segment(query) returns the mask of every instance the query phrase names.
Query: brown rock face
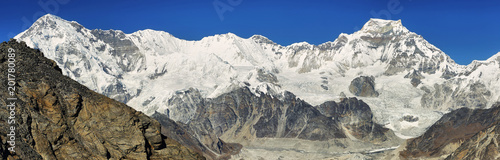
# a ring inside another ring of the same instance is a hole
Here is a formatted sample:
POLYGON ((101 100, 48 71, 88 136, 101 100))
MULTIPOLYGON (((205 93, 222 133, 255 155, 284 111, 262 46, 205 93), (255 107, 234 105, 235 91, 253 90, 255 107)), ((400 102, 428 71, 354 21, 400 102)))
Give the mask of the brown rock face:
POLYGON ((446 158, 447 160, 462 159, 476 159, 493 160, 500 159, 500 146, 499 148, 500 140, 500 124, 496 124, 496 125, 481 131, 466 141, 450 155, 446 158))
POLYGON ((446 114, 425 132, 422 136, 408 140, 405 150, 400 153, 401 158, 409 159, 416 158, 442 157, 450 154, 450 159, 473 159, 477 158, 482 159, 491 159, 481 157, 499 157, 498 152, 498 125, 500 121, 500 104, 496 104, 491 109, 477 109, 475 110, 464 108, 459 109, 446 114))
MULTIPOLYGON (((12 125, 7 122, 11 112, 7 107, 0 108, 0 137, 2 141, 1 154, 2 158, 25 159, 203 159, 203 157, 173 140, 160 134, 161 126, 158 122, 135 110, 121 103, 94 92, 67 77, 62 75, 56 63, 44 57, 41 52, 27 47, 24 43, 18 43, 12 40, 0 44, 0 70, 6 72, 8 60, 7 54, 9 48, 14 49, 16 54, 16 80, 16 90, 14 96, 8 95, 7 88, 7 83, 1 83, 0 103, 3 107, 15 101, 15 153, 7 149, 12 146, 7 142, 11 137, 6 136, 11 130, 7 129, 12 125), (6 100, 10 96, 18 99, 14 101, 6 100)), ((0 74, 2 80, 7 79, 7 74, 0 74)))

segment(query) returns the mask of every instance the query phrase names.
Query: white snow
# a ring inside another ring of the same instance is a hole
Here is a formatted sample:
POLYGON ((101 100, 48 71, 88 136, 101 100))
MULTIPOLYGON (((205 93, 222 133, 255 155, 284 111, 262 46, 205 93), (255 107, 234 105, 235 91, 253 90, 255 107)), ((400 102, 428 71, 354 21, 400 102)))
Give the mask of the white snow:
POLYGON ((29 46, 38 48, 44 52, 45 56, 56 61, 65 74, 99 93, 108 93, 108 87, 119 84, 123 86, 123 92, 110 95, 112 98, 121 94, 129 94, 131 98, 127 104, 147 114, 151 114, 155 111, 164 112, 168 107, 166 103, 176 91, 191 88, 198 88, 204 97, 212 98, 240 87, 247 87, 257 95, 264 93, 279 96, 286 89, 312 105, 317 105, 330 100, 338 100, 338 95, 343 92, 349 97, 356 96, 349 92, 348 86, 353 79, 359 76, 374 76, 376 80, 376 89, 381 95, 376 98, 357 97, 368 104, 374 113, 375 121, 392 129, 402 138, 414 137, 422 133, 442 115, 442 110, 434 110, 420 107, 420 99, 425 92, 419 88, 423 86, 432 89, 435 84, 441 84, 449 81, 456 82, 455 88, 466 89, 468 84, 479 81, 492 91, 490 104, 500 99, 500 53, 485 61, 476 61, 467 66, 458 65, 445 54, 420 36, 408 30, 398 21, 372 19, 365 24, 361 30, 352 34, 341 33, 338 39, 317 46, 304 42, 297 43, 287 46, 271 43, 258 43, 254 39, 268 39, 263 36, 256 35, 246 39, 230 33, 206 37, 198 41, 191 41, 179 39, 166 32, 147 29, 128 34, 115 29, 103 32, 122 35, 121 40, 127 40, 137 47, 137 52, 129 53, 119 56, 114 54, 115 48, 96 37, 91 30, 85 28, 77 29, 78 23, 67 21, 52 15, 46 15, 36 21, 30 29, 19 34, 14 39, 25 41, 29 46), (403 77, 410 71, 426 63, 434 64, 440 68, 434 73, 423 73, 424 78, 418 87, 413 87, 410 83, 410 79, 403 77), (402 59, 397 64, 402 66, 406 63, 415 63, 412 67, 393 75, 384 74, 394 59, 402 59), (256 79, 257 69, 277 77, 277 84, 256 79), (418 122, 401 122, 400 118, 408 112, 420 118, 418 122), (440 77, 446 71, 463 73, 473 70, 469 75, 460 74, 449 80, 440 77), (374 45, 382 35, 392 42, 378 47, 374 45), (406 59, 403 54, 411 55, 418 50, 422 53, 406 59), (457 79, 467 79, 459 83, 457 79), (416 45, 405 45, 412 43, 416 45))

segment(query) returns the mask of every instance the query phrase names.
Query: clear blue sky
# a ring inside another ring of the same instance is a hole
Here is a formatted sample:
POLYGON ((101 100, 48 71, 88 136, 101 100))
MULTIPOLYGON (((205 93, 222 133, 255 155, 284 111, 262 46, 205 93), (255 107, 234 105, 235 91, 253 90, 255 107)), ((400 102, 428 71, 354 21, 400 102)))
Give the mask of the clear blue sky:
POLYGON ((46 13, 52 13, 65 19, 77 21, 89 29, 115 29, 130 33, 138 30, 147 29, 162 30, 168 32, 181 39, 198 40, 206 36, 231 32, 242 37, 247 38, 255 34, 263 35, 282 45, 288 45, 292 43, 306 41, 313 44, 319 44, 336 39, 340 33, 351 33, 360 29, 369 18, 402 19, 403 24, 410 30, 419 34, 449 55, 459 64, 469 64, 473 59, 484 60, 500 51, 500 2, 481 0, 472 1, 444 0, 437 1, 427 0, 313 0, 306 1, 282 0, 277 1, 263 0, 124 0, 117 1, 94 0, 10 0, 2 2, 0 9, 0 41, 4 41, 26 29, 36 19, 46 13))

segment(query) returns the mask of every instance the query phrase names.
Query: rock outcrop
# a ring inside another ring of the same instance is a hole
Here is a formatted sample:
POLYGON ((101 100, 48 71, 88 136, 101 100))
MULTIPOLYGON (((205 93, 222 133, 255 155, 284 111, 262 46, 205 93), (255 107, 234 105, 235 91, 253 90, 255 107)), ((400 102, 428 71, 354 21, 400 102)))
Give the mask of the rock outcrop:
POLYGON ((459 109, 446 114, 425 132, 422 136, 408 140, 404 151, 400 153, 401 158, 409 159, 416 158, 445 157, 449 155, 451 159, 494 159, 499 157, 498 143, 498 125, 500 121, 500 104, 496 104, 491 109, 478 109, 474 110, 466 108, 459 109))
POLYGON ((413 122, 417 122, 419 119, 419 117, 417 117, 410 115, 406 115, 402 117, 401 120, 402 121, 413 122))
MULTIPOLYGON (((486 108, 488 105, 488 101, 493 97, 492 95, 491 88, 485 87, 487 86, 481 83, 470 83, 465 86, 461 89, 457 87, 453 87, 454 85, 452 81, 448 81, 442 84, 435 84, 432 91, 426 88, 423 88, 424 92, 425 92, 421 99, 421 103, 422 107, 433 109, 444 110, 444 111, 449 110, 457 109, 462 107, 473 108, 471 109, 482 108, 486 108)), ((460 82, 465 80, 456 80, 460 82)))
POLYGON ((353 94, 357 96, 366 97, 378 97, 379 95, 380 94, 376 91, 375 90, 375 78, 372 76, 361 76, 352 80, 350 85, 349 86, 349 91, 353 94))
POLYGON ((412 80, 409 82, 415 87, 416 87, 421 83, 421 79, 424 79, 425 78, 421 73, 416 70, 414 70, 408 73, 408 74, 404 76, 404 78, 408 78, 412 80))
POLYGON ((203 132, 203 134, 210 139, 204 139, 206 143, 210 140, 210 144, 214 143, 217 144, 217 147, 213 149, 209 148, 198 139, 200 136, 192 130, 186 125, 181 122, 174 122, 173 120, 169 119, 167 115, 161 114, 157 112, 151 116, 156 119, 160 122, 163 127, 161 133, 177 141, 181 144, 196 152, 201 153, 208 159, 229 159, 231 155, 238 153, 241 148, 241 145, 237 144, 226 143, 218 138, 214 133, 203 132), (167 127, 169 129, 163 129, 167 127))
MULTIPOLYGON (((216 159, 225 158, 238 153, 241 147, 257 139, 274 139, 278 138, 284 141, 296 139, 314 141, 327 141, 337 139, 341 140, 336 145, 343 146, 347 141, 354 140, 375 144, 397 139, 393 132, 374 122, 372 113, 368 105, 362 101, 355 98, 346 98, 338 103, 331 101, 315 107, 295 97, 292 93, 288 92, 279 97, 261 93, 257 95, 246 87, 242 87, 214 98, 204 99, 197 99, 178 103, 190 103, 190 106, 196 106, 195 115, 190 119, 182 119, 186 124, 181 123, 175 128, 179 128, 181 135, 190 136, 193 141, 179 141, 183 145, 192 146, 192 150, 201 150, 208 157, 216 159)), ((165 126, 173 124, 167 119, 168 115, 156 113, 152 116, 165 126)), ((196 90, 189 89, 189 94, 198 95, 196 90)), ((183 97, 194 97, 186 95, 183 97)))
POLYGON ((291 93, 285 91, 282 100, 263 93, 257 96, 251 92, 248 88, 244 87, 222 95, 216 98, 207 100, 204 108, 199 108, 196 122, 210 123, 214 132, 218 135, 234 139, 269 138, 295 138, 311 140, 326 140, 334 138, 345 138, 345 135, 339 125, 333 120, 323 115, 313 107, 307 103, 297 98, 291 93))
POLYGON ((337 121, 345 128, 348 133, 354 137, 354 138, 377 143, 378 142, 382 142, 388 140, 388 137, 395 137, 389 130, 374 122, 373 121, 373 114, 371 110, 368 105, 361 100, 359 100, 356 98, 344 98, 338 103, 331 101, 326 102, 316 107, 322 114, 333 119, 337 121))
POLYGON ((205 99, 197 105, 196 115, 187 124, 189 127, 208 148, 220 152, 221 149, 217 146, 219 142, 218 137, 224 137, 221 139, 231 139, 231 141, 243 141, 255 138, 296 138, 312 140, 326 140, 334 138, 347 138, 337 122, 323 115, 312 106, 297 98, 292 94, 288 92, 284 95, 284 99, 279 99, 266 94, 261 94, 258 97, 247 88, 243 87, 222 95, 216 98, 210 99, 205 99), (213 137, 210 133, 215 133, 216 137, 213 137))
POLYGON ((464 159, 485 159, 483 160, 489 159, 493 160, 500 159, 500 150, 499 146, 500 142, 500 123, 481 131, 466 141, 450 155, 445 160, 464 159))
MULTIPOLYGON (((24 44, 13 40, 0 44, 0 71, 7 71, 8 61, 8 51, 11 47, 15 53, 15 95, 11 96, 7 91, 8 83, 1 83, 0 104, 5 106, 15 102, 15 110, 9 110, 5 107, 0 108, 0 137, 2 142, 0 155, 4 159, 205 159, 201 155, 181 145, 176 141, 159 133, 162 127, 159 122, 119 102, 94 92, 73 80, 61 74, 61 70, 54 61, 45 58, 41 52, 30 48, 24 44), (7 137, 11 125, 15 126, 15 146, 14 151, 7 150, 12 144, 5 142, 13 137, 7 137), (9 116, 14 116, 15 123, 8 123, 9 116), (18 100, 7 100, 8 97, 14 97, 18 100)), ((7 80, 7 74, 1 74, 0 79, 7 80)))

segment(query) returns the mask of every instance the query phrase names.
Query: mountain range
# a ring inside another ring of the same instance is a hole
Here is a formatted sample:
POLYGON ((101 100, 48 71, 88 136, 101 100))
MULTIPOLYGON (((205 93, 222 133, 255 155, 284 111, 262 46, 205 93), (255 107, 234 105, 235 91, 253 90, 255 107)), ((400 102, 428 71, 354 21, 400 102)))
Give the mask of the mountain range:
MULTIPOLYGON (((126 104, 133 108, 157 119, 164 126, 177 126, 179 131, 191 135, 189 139, 190 149, 201 151, 206 157, 225 158, 227 154, 243 158, 258 158, 255 153, 260 152, 268 157, 290 156, 302 152, 304 157, 325 158, 353 151, 355 156, 376 149, 393 148, 400 145, 401 139, 418 138, 431 131, 444 115, 452 114, 454 110, 464 107, 472 109, 488 109, 500 99, 500 52, 485 61, 474 61, 468 65, 457 65, 450 57, 419 35, 410 31, 399 21, 370 19, 361 30, 350 34, 340 34, 335 40, 318 45, 312 45, 305 42, 282 46, 261 35, 243 38, 231 33, 212 36, 196 41, 181 40, 164 31, 143 30, 128 34, 118 30, 87 29, 75 21, 68 21, 50 14, 39 18, 29 29, 14 37, 19 41, 26 42, 27 46, 41 50, 44 56, 53 60, 65 75, 94 91, 126 104)), ((436 156, 433 154, 401 153, 405 156, 436 156)), ((189 141, 177 138, 185 146, 189 141)), ((162 129, 163 135, 173 133, 162 129)))

